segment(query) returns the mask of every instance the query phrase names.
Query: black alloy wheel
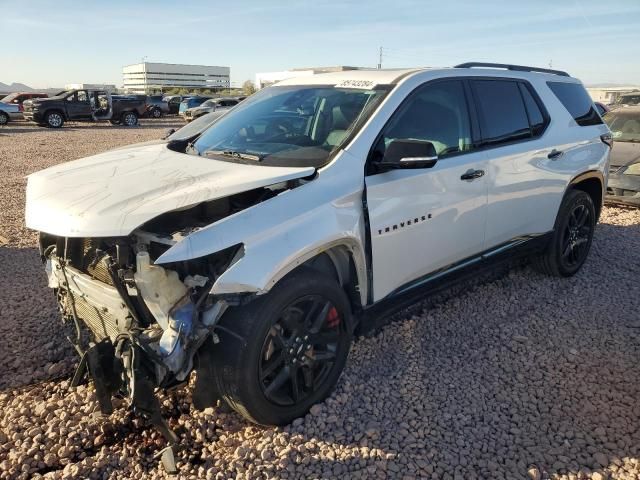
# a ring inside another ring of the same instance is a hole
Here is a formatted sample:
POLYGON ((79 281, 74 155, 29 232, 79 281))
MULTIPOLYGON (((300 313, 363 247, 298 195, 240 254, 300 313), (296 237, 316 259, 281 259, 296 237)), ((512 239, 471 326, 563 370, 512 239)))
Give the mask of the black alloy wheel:
POLYGON ((212 367, 215 389, 226 403, 250 421, 265 425, 283 425, 306 413, 313 404, 321 401, 329 395, 337 382, 347 360, 352 336, 351 307, 346 293, 333 277, 311 268, 301 267, 278 282, 268 293, 257 296, 245 305, 229 308, 220 320, 219 343, 214 346, 212 367))
POLYGON ((569 218, 562 235, 561 252, 561 260, 567 267, 572 268, 582 263, 585 259, 588 252, 588 248, 593 232, 593 223, 591 220, 591 213, 585 204, 576 204, 569 215, 569 218))
POLYGON ((582 266, 586 260, 592 243, 597 218, 593 200, 589 194, 581 190, 573 189, 567 192, 560 206, 555 223, 553 234, 545 251, 533 258, 533 267, 543 273, 554 276, 566 277, 574 275, 582 266))
POLYGON ((327 378, 336 360, 337 352, 340 347, 340 340, 345 334, 344 330, 345 326, 332 303, 318 295, 308 295, 294 301, 284 309, 269 331, 264 343, 260 357, 259 372, 260 383, 266 398, 275 404, 284 406, 297 404, 307 399, 327 378))

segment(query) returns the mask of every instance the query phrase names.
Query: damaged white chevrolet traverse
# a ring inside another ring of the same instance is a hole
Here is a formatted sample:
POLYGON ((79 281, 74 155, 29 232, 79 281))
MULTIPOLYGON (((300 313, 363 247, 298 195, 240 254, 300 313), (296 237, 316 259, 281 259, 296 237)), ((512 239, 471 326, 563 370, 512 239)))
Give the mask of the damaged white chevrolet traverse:
POLYGON ((204 128, 156 142, 128 147, 56 166, 28 176, 26 226, 39 231, 41 254, 63 318, 76 327, 75 345, 82 358, 73 383, 91 375, 102 410, 110 413, 112 394, 122 394, 174 444, 178 440, 162 418, 154 390, 182 384, 195 371, 193 401, 198 409, 223 401, 249 420, 262 424, 287 424, 332 392, 346 361, 354 331, 366 329, 372 313, 420 296, 466 272, 502 258, 527 253, 542 272, 563 277, 576 274, 587 258, 605 192, 611 137, 580 82, 563 72, 522 66, 470 63, 447 69, 347 71, 287 80, 254 95, 204 128))

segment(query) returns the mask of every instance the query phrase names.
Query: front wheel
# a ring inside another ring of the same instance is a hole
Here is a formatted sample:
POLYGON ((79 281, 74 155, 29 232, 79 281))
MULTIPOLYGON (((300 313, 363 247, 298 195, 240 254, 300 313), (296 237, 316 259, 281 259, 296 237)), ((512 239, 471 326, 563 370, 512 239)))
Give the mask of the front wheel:
POLYGON ((122 114, 121 119, 121 124, 125 125, 126 126, 133 126, 137 125, 138 121, 138 117, 136 113, 134 112, 126 112, 122 114))
POLYGON ((217 389, 228 404, 248 420, 265 425, 283 425, 306 413, 312 405, 325 399, 335 386, 345 364, 351 344, 350 307, 346 294, 334 279, 314 270, 302 268, 286 277, 267 294, 257 298, 247 305, 227 311, 220 322, 220 342, 215 348, 213 371, 217 389), (234 336, 224 331, 233 330, 234 336))
POLYGON ((45 118, 45 122, 48 127, 53 128, 61 128, 64 123, 64 119, 61 113, 56 111, 54 111, 46 114, 45 118))
POLYGON ((4 125, 8 124, 9 120, 9 115, 4 112, 0 111, 0 125, 4 125))
POLYGON ((553 236, 545 251, 534 259, 533 265, 538 271, 550 275, 564 277, 572 276, 582 267, 588 255, 592 241, 596 222, 596 215, 593 201, 588 194, 580 190, 570 190, 566 195, 560 207, 556 221, 553 236))
POLYGON ((162 111, 158 108, 154 108, 151 113, 151 116, 154 118, 161 118, 162 114, 162 111))

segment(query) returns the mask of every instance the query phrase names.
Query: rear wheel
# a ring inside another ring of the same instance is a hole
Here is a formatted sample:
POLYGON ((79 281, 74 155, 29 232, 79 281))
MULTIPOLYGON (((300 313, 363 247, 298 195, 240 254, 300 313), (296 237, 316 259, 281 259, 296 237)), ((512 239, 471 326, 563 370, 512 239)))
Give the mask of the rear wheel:
POLYGON ((133 126, 137 125, 138 121, 138 117, 136 113, 134 112, 126 112, 122 114, 121 119, 121 124, 125 125, 126 126, 133 126))
POLYGON ((592 241, 596 222, 596 215, 593 201, 588 194, 580 190, 571 190, 566 195, 560 207, 556 221, 553 236, 545 252, 534 259, 534 267, 538 270, 549 275, 565 277, 574 275, 583 265, 588 255, 592 241))
POLYGON ((301 269, 285 278, 268 293, 245 306, 228 311, 219 324, 244 339, 244 345, 237 337, 221 330, 220 343, 216 346, 214 368, 217 389, 228 404, 246 418, 260 424, 283 425, 306 413, 312 405, 322 400, 332 391, 346 362, 351 342, 349 302, 344 292, 332 278, 310 269, 301 269))
POLYGON ((4 112, 0 111, 0 125, 4 125, 8 124, 9 120, 9 115, 4 112))
POLYGON ((64 123, 64 119, 61 113, 56 111, 48 112, 45 117, 45 122, 48 127, 53 128, 61 128, 64 123))

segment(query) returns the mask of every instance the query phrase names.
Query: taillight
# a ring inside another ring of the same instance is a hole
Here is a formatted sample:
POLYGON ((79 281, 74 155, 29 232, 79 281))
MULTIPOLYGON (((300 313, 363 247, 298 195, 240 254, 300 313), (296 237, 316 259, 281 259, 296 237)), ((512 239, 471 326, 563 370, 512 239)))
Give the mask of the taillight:
POLYGON ((611 148, 613 147, 613 138, 611 133, 607 133, 600 136, 601 141, 611 148))

